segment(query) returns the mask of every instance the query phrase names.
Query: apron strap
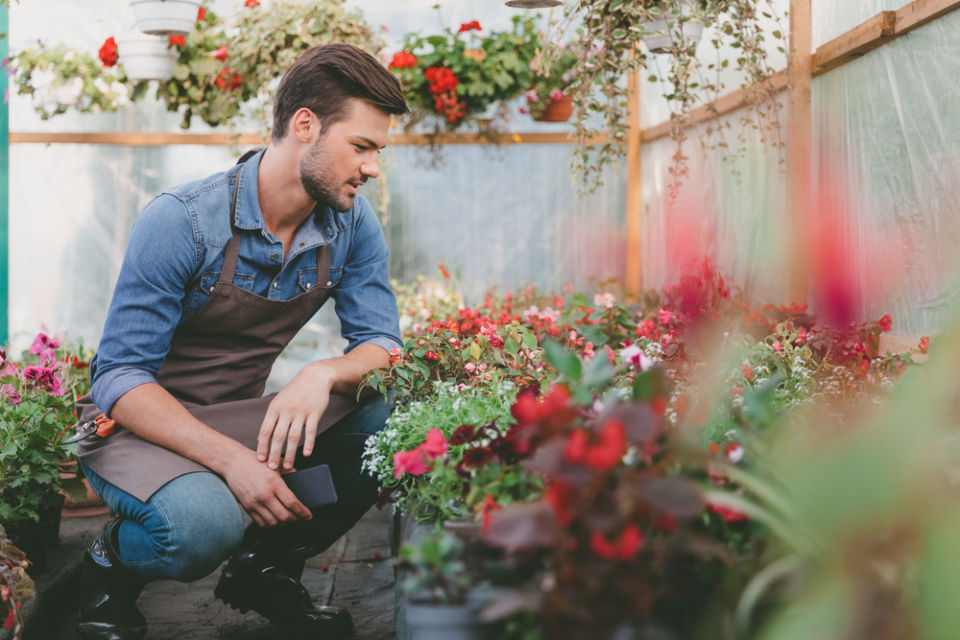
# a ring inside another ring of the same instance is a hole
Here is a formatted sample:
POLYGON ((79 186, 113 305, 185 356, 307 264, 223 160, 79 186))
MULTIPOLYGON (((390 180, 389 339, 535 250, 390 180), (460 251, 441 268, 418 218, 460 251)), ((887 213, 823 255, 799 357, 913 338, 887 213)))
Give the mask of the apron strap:
POLYGON ((223 283, 232 284, 238 259, 241 238, 240 233, 235 224, 235 214, 240 180, 243 169, 243 165, 241 165, 235 179, 233 192, 229 216, 232 236, 225 249, 224 260, 218 283, 223 283))
POLYGON ((315 286, 319 287, 326 288, 329 280, 330 268, 330 247, 328 243, 317 247, 316 253, 317 261, 317 277, 315 286))

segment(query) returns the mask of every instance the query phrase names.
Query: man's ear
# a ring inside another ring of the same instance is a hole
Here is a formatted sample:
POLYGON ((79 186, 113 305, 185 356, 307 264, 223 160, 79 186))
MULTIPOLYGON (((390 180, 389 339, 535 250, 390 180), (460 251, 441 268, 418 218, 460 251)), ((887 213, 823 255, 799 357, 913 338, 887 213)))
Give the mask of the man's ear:
POLYGON ((291 131, 298 141, 307 143, 313 141, 319 136, 322 126, 318 117, 309 109, 304 107, 297 110, 291 118, 290 123, 291 131))

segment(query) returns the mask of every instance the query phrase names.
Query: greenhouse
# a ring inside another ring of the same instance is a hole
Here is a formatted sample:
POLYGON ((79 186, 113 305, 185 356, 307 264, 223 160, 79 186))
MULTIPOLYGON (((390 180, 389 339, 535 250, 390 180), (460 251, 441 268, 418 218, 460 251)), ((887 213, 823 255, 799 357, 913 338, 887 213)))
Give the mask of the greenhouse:
POLYGON ((960 583, 960 369, 960 120, 949 114, 960 89, 959 0, 0 0, 0 138, 0 578, 0 640, 323 639, 884 640, 957 638, 960 583))

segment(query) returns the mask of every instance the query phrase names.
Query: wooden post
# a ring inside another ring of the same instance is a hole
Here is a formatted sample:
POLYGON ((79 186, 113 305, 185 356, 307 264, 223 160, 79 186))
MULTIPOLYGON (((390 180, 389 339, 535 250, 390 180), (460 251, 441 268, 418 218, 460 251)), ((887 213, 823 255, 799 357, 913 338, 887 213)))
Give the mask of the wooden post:
POLYGON ((811 97, 812 63, 811 0, 791 0, 788 68, 787 183, 788 206, 784 237, 787 260, 787 274, 786 291, 789 302, 805 303, 808 298, 808 284, 806 264, 809 254, 804 221, 811 211, 812 165, 811 97))
POLYGON ((642 130, 640 120, 640 71, 630 74, 628 81, 628 108, 629 128, 627 142, 628 165, 627 171, 626 216, 626 258, 625 263, 626 273, 625 281, 627 296, 638 297, 643 291, 642 256, 643 178, 642 171, 642 130))

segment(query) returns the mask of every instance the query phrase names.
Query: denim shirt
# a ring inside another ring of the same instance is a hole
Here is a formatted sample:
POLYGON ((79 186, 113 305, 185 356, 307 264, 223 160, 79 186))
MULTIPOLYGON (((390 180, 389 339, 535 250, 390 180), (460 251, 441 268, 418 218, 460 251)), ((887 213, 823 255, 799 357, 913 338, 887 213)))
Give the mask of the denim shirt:
MULTIPOLYGON (((108 414, 117 400, 133 388, 156 380, 156 375, 168 354, 175 329, 193 317, 208 299, 222 267, 225 247, 231 238, 229 212, 232 195, 231 181, 241 167, 237 166, 228 171, 163 192, 148 204, 134 224, 109 310, 98 351, 91 364, 92 393, 95 404, 108 414)), ((368 202, 358 194, 351 210, 343 213, 320 207, 297 229, 284 263, 284 246, 266 229, 258 202, 258 171, 262 150, 242 166, 234 221, 242 234, 234 285, 270 299, 286 300, 308 290, 316 281, 316 247, 330 244, 330 273, 327 285, 341 324, 341 334, 348 342, 345 353, 362 344, 375 344, 386 350, 401 346, 396 300, 388 282, 387 265, 389 254, 380 224, 368 202)))

